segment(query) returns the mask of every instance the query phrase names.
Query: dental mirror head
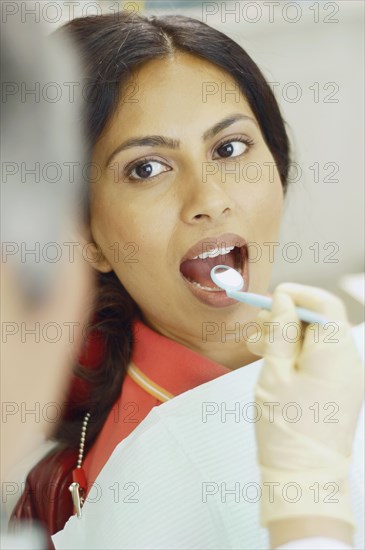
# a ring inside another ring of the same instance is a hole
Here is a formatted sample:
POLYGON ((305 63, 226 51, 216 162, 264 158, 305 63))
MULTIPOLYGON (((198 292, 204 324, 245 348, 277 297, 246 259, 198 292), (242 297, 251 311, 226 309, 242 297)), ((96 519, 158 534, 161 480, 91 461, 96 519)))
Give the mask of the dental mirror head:
POLYGON ((244 280, 240 273, 236 270, 228 266, 222 265, 217 265, 212 268, 210 274, 211 278, 216 285, 224 290, 238 291, 242 289, 244 285, 244 280))

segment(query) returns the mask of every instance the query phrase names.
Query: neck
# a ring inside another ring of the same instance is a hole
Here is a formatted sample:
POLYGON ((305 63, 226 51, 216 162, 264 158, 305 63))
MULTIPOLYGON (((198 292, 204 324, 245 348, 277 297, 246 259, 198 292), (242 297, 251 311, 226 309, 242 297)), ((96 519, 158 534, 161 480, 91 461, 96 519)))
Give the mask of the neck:
POLYGON ((198 353, 207 357, 213 361, 222 365, 232 370, 245 366, 259 359, 257 355, 252 354, 247 348, 245 342, 237 342, 233 341, 207 343, 205 346, 201 344, 196 349, 189 345, 189 347, 198 353))
POLYGON ((162 327, 158 326, 154 326, 143 320, 151 329, 184 346, 199 354, 204 356, 221 365, 233 370, 249 364, 258 360, 258 356, 251 353, 246 346, 246 342, 242 337, 238 331, 232 331, 219 338, 215 337, 214 341, 212 336, 207 335, 203 337, 196 334, 190 334, 186 336, 178 333, 167 331, 162 327))

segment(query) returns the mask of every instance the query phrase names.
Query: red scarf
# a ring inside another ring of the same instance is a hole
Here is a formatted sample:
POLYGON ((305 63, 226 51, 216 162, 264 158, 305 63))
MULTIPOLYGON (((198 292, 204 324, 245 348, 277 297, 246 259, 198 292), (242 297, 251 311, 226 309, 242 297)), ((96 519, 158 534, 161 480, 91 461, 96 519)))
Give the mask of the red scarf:
POLYGON ((152 408, 159 405, 164 401, 229 372, 229 369, 209 359, 170 339, 155 332, 139 320, 135 320, 133 324, 133 335, 134 347, 132 357, 132 366, 124 380, 119 398, 113 406, 99 435, 84 461, 83 466, 89 487, 94 482, 118 443, 128 436, 148 414, 152 408))

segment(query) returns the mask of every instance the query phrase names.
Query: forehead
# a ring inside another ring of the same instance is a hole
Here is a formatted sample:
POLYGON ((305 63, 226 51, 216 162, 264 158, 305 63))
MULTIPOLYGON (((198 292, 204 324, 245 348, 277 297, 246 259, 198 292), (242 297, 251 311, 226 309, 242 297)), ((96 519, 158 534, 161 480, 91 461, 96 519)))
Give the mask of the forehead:
POLYGON ((224 70, 209 62, 196 56, 179 52, 170 57, 149 61, 140 68, 134 71, 133 75, 124 87, 124 92, 120 97, 118 105, 103 134, 103 141, 112 139, 116 136, 126 138, 149 134, 163 134, 183 140, 189 138, 196 130, 199 134, 226 115, 236 112, 254 116, 247 101, 239 89, 238 83, 224 70))

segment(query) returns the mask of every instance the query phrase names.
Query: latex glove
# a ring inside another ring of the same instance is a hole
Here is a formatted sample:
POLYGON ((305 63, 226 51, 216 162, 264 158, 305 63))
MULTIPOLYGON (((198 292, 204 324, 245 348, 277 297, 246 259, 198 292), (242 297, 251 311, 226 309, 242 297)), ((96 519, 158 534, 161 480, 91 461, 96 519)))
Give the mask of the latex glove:
MULTIPOLYGON (((248 343, 249 350, 265 358, 256 389, 256 400, 263 413, 256 425, 258 456, 262 478, 261 519, 263 525, 269 527, 275 522, 284 522, 290 519, 316 516, 346 522, 349 527, 353 525, 349 494, 348 475, 353 437, 363 397, 364 380, 364 368, 352 337, 344 306, 338 298, 320 289, 296 284, 287 283, 278 286, 273 296, 273 307, 271 312, 261 311, 258 318, 262 331, 262 337, 255 343, 248 343), (324 315, 333 323, 323 326, 302 324, 298 319, 294 305, 305 307, 324 315), (295 338, 295 327, 301 329, 295 338)), ((332 534, 304 530, 299 536, 310 536, 314 534, 330 535, 332 534)), ((279 545, 294 537, 290 535, 277 541, 279 545)))

